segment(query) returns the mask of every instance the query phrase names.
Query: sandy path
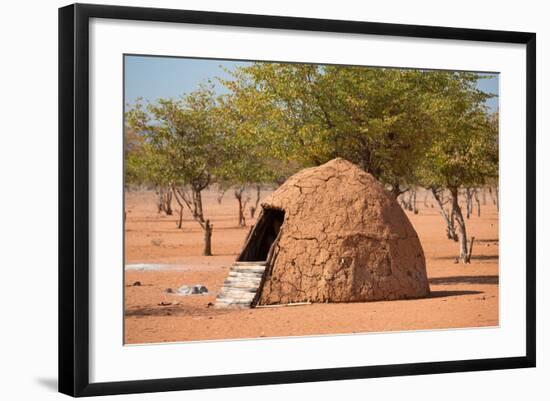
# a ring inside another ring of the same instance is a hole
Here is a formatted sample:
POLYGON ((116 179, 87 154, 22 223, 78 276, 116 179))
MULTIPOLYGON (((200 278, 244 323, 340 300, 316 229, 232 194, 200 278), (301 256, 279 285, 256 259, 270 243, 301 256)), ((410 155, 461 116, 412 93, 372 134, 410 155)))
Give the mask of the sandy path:
POLYGON ((468 221, 469 236, 475 236, 474 255, 471 265, 454 264, 458 245, 445 238, 443 222, 435 207, 424 206, 420 196, 418 215, 408 214, 420 237, 426 256, 432 296, 426 299, 342 304, 324 304, 290 307, 243 310, 218 310, 210 307, 227 274, 228 269, 240 248, 249 228, 236 228, 236 202, 228 192, 220 205, 216 202, 216 193, 206 194, 205 207, 214 223, 213 250, 215 256, 207 258, 201 256, 202 233, 199 226, 186 213, 183 230, 177 229, 174 216, 160 216, 156 213, 153 193, 149 192, 127 193, 126 263, 165 263, 173 265, 172 269, 157 271, 126 271, 126 296, 125 338, 127 343, 137 343, 326 334, 383 331, 494 326, 498 324, 498 214, 489 197, 480 217, 473 216, 468 221), (208 296, 182 296, 166 293, 165 289, 201 283, 211 291, 208 296), (141 286, 132 286, 138 280, 141 286))

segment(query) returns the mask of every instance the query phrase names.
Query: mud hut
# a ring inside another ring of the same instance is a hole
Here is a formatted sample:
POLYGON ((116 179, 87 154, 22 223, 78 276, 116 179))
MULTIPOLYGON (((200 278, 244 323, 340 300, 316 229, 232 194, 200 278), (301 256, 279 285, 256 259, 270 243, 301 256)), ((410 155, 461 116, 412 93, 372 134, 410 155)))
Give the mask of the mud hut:
POLYGON ((426 271, 424 254, 418 236, 403 210, 384 187, 373 177, 348 161, 338 158, 320 166, 302 170, 288 179, 283 185, 261 202, 261 213, 246 240, 242 251, 233 267, 218 299, 218 306, 248 306, 312 302, 351 302, 389 300, 424 297, 430 292, 426 271))

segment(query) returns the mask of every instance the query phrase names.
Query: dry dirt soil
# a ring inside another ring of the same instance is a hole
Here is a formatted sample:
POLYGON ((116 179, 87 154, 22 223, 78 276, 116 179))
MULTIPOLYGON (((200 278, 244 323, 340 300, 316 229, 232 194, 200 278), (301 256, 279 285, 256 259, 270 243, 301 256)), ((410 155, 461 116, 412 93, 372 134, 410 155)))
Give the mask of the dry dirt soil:
POLYGON ((420 194, 417 199, 419 214, 406 212, 420 238, 425 253, 431 296, 423 299, 358 303, 323 304, 240 310, 222 310, 211 307, 232 263, 240 250, 250 226, 254 221, 249 218, 245 229, 237 226, 237 201, 229 191, 218 204, 216 191, 205 193, 204 207, 214 226, 212 244, 214 256, 201 257, 203 232, 186 209, 182 229, 177 228, 177 204, 172 217, 157 213, 154 192, 126 192, 125 256, 127 265, 138 264, 161 264, 163 269, 153 270, 125 269, 125 340, 126 344, 329 334, 497 326, 499 322, 498 212, 488 193, 479 218, 474 203, 474 215, 467 221, 468 235, 476 237, 471 265, 457 264, 458 244, 446 238, 443 220, 431 198, 420 194), (209 291, 208 295, 183 296, 167 292, 167 288, 176 291, 181 285, 205 284, 209 291))

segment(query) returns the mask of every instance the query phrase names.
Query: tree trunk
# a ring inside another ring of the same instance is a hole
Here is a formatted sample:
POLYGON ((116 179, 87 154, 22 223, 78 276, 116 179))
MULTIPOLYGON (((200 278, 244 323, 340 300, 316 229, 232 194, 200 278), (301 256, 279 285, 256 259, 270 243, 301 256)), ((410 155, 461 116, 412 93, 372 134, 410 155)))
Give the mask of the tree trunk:
POLYGON ((218 204, 222 205, 221 204, 226 191, 225 189, 218 189, 217 200, 218 204))
POLYGON ((467 188, 466 189, 466 218, 469 219, 472 214, 472 198, 475 192, 475 189, 467 188))
POLYGON ((164 196, 161 188, 160 188, 156 191, 157 199, 157 207, 159 215, 163 210, 164 212, 164 196))
POLYGON ((447 225, 446 230, 447 238, 452 240, 456 242, 458 238, 454 224, 453 217, 453 213, 447 213, 444 208, 442 200, 435 188, 430 188, 433 195, 439 207, 441 215, 442 215, 447 225))
POLYGON ((256 186, 256 198, 254 206, 250 208, 250 213, 252 220, 255 216, 256 211, 257 212, 259 205, 261 194, 261 187, 258 183, 256 186))
POLYGON ((180 230, 182 227, 183 216, 183 212, 184 206, 182 202, 179 198, 174 187, 172 186, 173 197, 175 198, 178 204, 179 208, 179 217, 177 225, 177 226, 180 230))
POLYGON ((499 211, 499 188, 497 187, 496 186, 495 191, 496 203, 497 211, 499 211))
POLYGON ((165 194, 165 204, 164 209, 166 214, 168 215, 172 215, 173 213, 173 211, 171 206, 172 198, 172 192, 168 191, 166 191, 165 194))
POLYGON ((210 223, 210 219, 207 219, 204 224, 203 231, 204 229, 204 246, 203 255, 206 256, 212 256, 211 243, 211 239, 212 235, 213 227, 210 223))
POLYGON ((245 217, 244 215, 242 199, 242 195, 238 197, 239 211, 239 226, 241 227, 245 227, 246 225, 245 217))
POLYGON ((466 218, 469 219, 472 212, 472 197, 473 193, 472 189, 468 188, 466 188, 466 218))
POLYGON ((414 214, 418 214, 418 212, 416 200, 417 196, 416 189, 413 189, 412 192, 411 197, 412 195, 412 210, 414 214))
POLYGON ((405 210, 406 210, 406 204, 404 198, 404 197, 401 193, 396 199, 401 207, 405 210))
POLYGON ((182 202, 190 211, 194 219, 201 227, 204 233, 204 245, 203 256, 212 256, 211 245, 211 240, 213 229, 213 225, 211 224, 209 219, 205 219, 204 216, 202 204, 202 196, 201 192, 205 187, 191 188, 191 198, 185 192, 185 191, 173 185, 172 187, 174 195, 178 202, 182 202))
POLYGON ((236 199, 237 199, 238 205, 238 223, 239 227, 245 227, 246 225, 245 217, 244 212, 244 206, 243 202, 242 197, 244 191, 244 187, 240 187, 235 190, 234 194, 236 199))
POLYGON ((474 198, 476 202, 477 206, 477 216, 480 217, 480 202, 477 190, 474 190, 474 198))
POLYGON ((390 192, 393 197, 393 198, 397 200, 399 196, 400 195, 404 192, 402 190, 401 192, 400 185, 398 184, 393 184, 390 192))
POLYGON ((469 263, 469 256, 467 238, 466 225, 463 217, 461 208, 459 204, 458 197, 458 188, 450 188, 450 189, 455 220, 458 226, 459 232, 459 250, 460 248, 459 259, 460 261, 465 264, 469 263))
POLYGON ((183 206, 180 205, 179 212, 179 217, 177 225, 177 226, 180 230, 182 228, 183 214, 183 206))

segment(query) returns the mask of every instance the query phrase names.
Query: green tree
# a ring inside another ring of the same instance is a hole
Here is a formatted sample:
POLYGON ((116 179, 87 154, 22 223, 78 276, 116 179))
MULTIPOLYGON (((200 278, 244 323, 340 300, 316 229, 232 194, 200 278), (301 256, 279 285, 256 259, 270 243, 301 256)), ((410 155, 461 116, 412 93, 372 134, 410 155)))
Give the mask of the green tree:
POLYGON ((482 186, 489 180, 498 176, 498 128, 495 118, 489 115, 485 103, 488 95, 476 89, 476 83, 480 76, 472 73, 447 73, 446 84, 442 89, 439 98, 437 111, 434 115, 436 122, 436 131, 426 155, 418 166, 423 184, 434 192, 442 188, 449 191, 452 210, 451 214, 458 227, 459 251, 459 260, 464 263, 469 263, 471 257, 468 247, 466 224, 459 200, 459 192, 462 187, 467 188, 482 186))
POLYGON ((233 92, 220 97, 216 112, 217 130, 224 136, 224 150, 220 155, 222 161, 216 171, 218 182, 224 189, 233 188, 233 192, 238 205, 238 224, 242 227, 246 226, 245 209, 250 198, 245 196, 245 192, 248 188, 255 187, 256 191, 256 200, 251 217, 253 217, 259 203, 260 197, 261 185, 276 181, 281 171, 273 165, 278 163, 273 159, 271 142, 265 135, 266 131, 262 129, 263 121, 269 117, 269 113, 258 100, 249 96, 252 92, 238 93, 233 92))
POLYGON ((139 98, 137 103, 127 111, 125 125, 125 186, 140 184, 151 185, 155 187, 157 198, 157 208, 159 213, 164 212, 168 215, 172 215, 172 209, 171 205, 172 197, 170 186, 171 181, 170 170, 166 156, 156 151, 153 147, 145 132, 141 131, 140 125, 148 118, 147 112, 144 108, 139 98))
POLYGON ((200 225, 204 232, 204 255, 212 255, 211 242, 213 226, 206 216, 203 206, 202 193, 213 181, 215 168, 220 164, 219 155, 223 150, 223 136, 216 131, 213 113, 216 104, 212 86, 201 86, 200 88, 180 99, 160 99, 144 108, 139 103, 127 112, 127 125, 144 136, 151 156, 143 159, 146 169, 154 175, 157 182, 167 183, 180 207, 180 212, 185 207, 189 210, 194 220, 200 225))
POLYGON ((414 70, 298 64, 256 63, 233 72, 233 80, 224 82, 237 99, 253 99, 247 108, 242 109, 249 121, 255 121, 255 128, 267 148, 280 159, 302 166, 319 165, 335 157, 343 157, 357 164, 390 187, 395 198, 416 181, 415 164, 429 144, 434 104, 433 92, 437 90, 437 76, 430 72, 414 70))

